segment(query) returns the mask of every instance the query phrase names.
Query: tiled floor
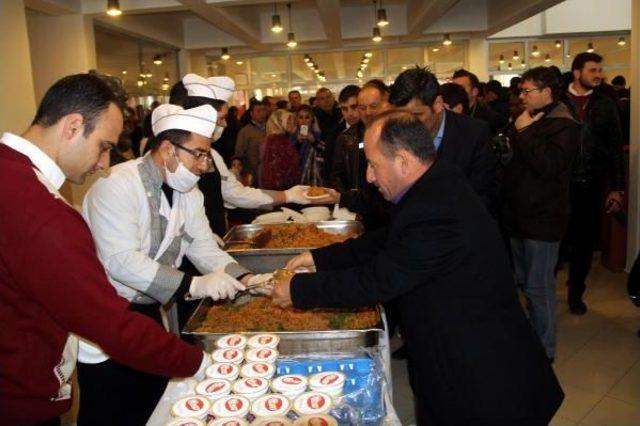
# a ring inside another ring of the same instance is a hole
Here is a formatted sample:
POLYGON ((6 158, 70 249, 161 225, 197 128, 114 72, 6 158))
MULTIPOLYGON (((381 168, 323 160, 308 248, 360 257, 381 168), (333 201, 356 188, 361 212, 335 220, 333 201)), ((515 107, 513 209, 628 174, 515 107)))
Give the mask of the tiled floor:
MULTIPOLYGON (((590 276, 585 301, 590 309, 585 316, 577 317, 570 314, 566 302, 566 270, 559 273, 557 281, 558 307, 558 348, 554 368, 566 395, 565 399, 551 425, 558 426, 640 426, 640 339, 637 334, 640 324, 640 309, 632 305, 626 294, 626 274, 609 272, 596 259, 590 276)), ((405 361, 392 361, 394 400, 395 407, 404 425, 414 424, 412 395, 408 385, 405 361)), ((392 347, 399 343, 395 338, 392 347)))

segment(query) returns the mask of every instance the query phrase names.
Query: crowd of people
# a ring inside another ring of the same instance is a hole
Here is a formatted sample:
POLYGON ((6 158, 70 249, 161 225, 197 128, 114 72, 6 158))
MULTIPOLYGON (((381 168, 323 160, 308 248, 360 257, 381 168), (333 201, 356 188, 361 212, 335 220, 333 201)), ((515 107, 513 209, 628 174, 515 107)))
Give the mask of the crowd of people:
POLYGON ((268 209, 281 204, 312 204, 305 193, 312 185, 326 188, 328 197, 316 203, 338 204, 358 214, 367 232, 359 238, 302 254, 288 261, 288 269, 311 268, 315 273, 296 273, 271 289, 256 286, 282 308, 349 307, 385 302, 391 335, 399 328, 404 339, 419 425, 547 425, 564 397, 551 367, 556 347, 556 271, 561 260, 569 261, 567 301, 573 315, 587 314, 584 295, 601 215, 624 211, 626 182, 623 147, 628 140, 628 92, 621 78, 605 83, 600 55, 583 52, 574 58, 571 71, 563 75, 554 67, 536 67, 525 72, 504 89, 495 79, 484 84, 469 70, 457 70, 444 85, 428 69, 417 67, 401 72, 390 87, 378 79, 342 88, 336 100, 330 89, 321 87, 307 104, 295 89, 284 99, 252 99, 244 114, 228 103, 236 85, 228 76, 206 78, 190 73, 172 88, 169 104, 158 105, 145 117, 126 106, 108 81, 90 73, 64 77, 47 92, 30 127, 20 136, 5 132, 0 141, 0 177, 5 182, 0 195, 26 208, 24 215, 5 203, 0 208, 0 296, 0 317, 5 325, 0 335, 0 364, 17 367, 0 369, 0 405, 9 423, 55 425, 71 401, 71 375, 77 362, 82 395, 78 425, 143 424, 155 408, 169 377, 202 376, 211 358, 162 329, 161 306, 176 306, 170 328, 180 330, 200 298, 223 299, 273 278, 247 270, 222 250, 220 238, 228 230, 227 209, 268 209), (81 184, 88 173, 109 167, 112 148, 111 173, 97 180, 85 197, 80 215, 57 192, 66 179, 81 184), (527 317, 519 305, 516 287, 525 294, 527 317))

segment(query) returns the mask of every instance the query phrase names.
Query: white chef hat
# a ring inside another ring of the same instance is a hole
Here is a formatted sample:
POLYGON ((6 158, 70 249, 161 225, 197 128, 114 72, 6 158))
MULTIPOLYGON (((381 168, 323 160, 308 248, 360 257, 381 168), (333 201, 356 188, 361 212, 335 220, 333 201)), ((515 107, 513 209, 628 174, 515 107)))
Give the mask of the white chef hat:
POLYGON ((196 74, 191 73, 184 76, 182 80, 183 84, 187 90, 188 96, 194 96, 201 97, 228 102, 235 88, 235 82, 230 78, 225 76, 211 77, 207 79, 196 74))
POLYGON ((184 109, 180 106, 169 104, 162 104, 153 110, 152 117, 152 129, 155 136, 166 130, 184 130, 210 138, 215 128, 217 119, 217 111, 210 105, 203 105, 189 109, 184 109))

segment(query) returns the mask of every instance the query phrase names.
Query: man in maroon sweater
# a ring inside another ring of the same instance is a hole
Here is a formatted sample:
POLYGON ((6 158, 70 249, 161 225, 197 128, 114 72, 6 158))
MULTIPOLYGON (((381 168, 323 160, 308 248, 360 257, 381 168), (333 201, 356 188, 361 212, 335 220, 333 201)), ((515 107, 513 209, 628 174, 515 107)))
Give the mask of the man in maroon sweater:
POLYGON ((122 114, 114 94, 107 84, 97 76, 79 74, 64 78, 53 85, 45 95, 32 124, 21 137, 5 132, 0 140, 0 196, 4 200, 0 205, 0 363, 0 417, 6 425, 26 425, 59 424, 59 416, 71 407, 71 375, 75 366, 79 336, 99 344, 112 358, 135 369, 159 375, 184 377, 199 374, 206 365, 207 359, 200 350, 181 341, 177 337, 166 332, 149 318, 130 311, 128 302, 117 295, 97 257, 91 234, 81 215, 74 210, 58 192, 65 179, 81 184, 87 174, 108 167, 110 151, 115 145, 123 125, 122 114))

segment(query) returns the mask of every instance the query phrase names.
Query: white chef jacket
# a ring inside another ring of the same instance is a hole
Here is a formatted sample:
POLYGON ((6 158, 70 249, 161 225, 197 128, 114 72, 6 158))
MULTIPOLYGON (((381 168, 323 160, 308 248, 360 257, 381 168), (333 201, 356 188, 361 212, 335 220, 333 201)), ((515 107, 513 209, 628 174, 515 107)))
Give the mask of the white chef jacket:
POLYGON ((270 191, 265 191, 255 188, 245 186, 237 180, 236 176, 228 169, 222 157, 215 149, 211 148, 211 153, 213 157, 215 166, 221 175, 221 192, 225 207, 231 209, 239 207, 241 208, 254 209, 262 207, 269 207, 273 205, 274 200, 269 194, 270 191))
MULTIPOLYGON (((96 181, 85 197, 83 204, 83 215, 91 229, 99 257, 106 269, 109 280, 120 295, 133 303, 148 304, 159 302, 164 305, 171 299, 184 277, 184 273, 176 269, 185 255, 204 274, 224 267, 226 272, 235 277, 250 272, 238 264, 216 244, 205 213, 202 193, 196 186, 188 193, 173 192, 173 205, 170 206, 161 188, 163 181, 162 175, 149 154, 141 158, 125 162, 111 168, 109 175, 96 181)), ((97 347, 81 341, 79 361, 91 363, 101 362, 107 358, 97 347)))

